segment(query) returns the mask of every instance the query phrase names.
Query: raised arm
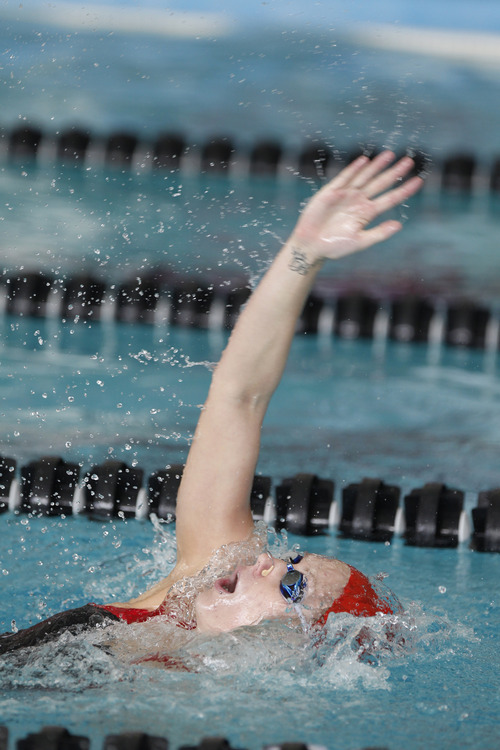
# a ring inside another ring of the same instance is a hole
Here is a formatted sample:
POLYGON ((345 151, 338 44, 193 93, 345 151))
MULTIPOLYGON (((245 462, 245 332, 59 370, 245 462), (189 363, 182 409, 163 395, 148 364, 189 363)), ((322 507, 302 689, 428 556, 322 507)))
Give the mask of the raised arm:
POLYGON ((208 398, 202 410, 189 453, 177 501, 178 574, 193 572, 204 565, 212 552, 221 545, 247 538, 253 528, 249 499, 259 451, 261 426, 270 399, 282 376, 298 318, 320 268, 325 259, 337 259, 387 239, 402 227, 399 221, 385 221, 375 226, 368 226, 382 213, 406 200, 420 188, 422 179, 416 177, 403 181, 413 167, 412 159, 405 158, 391 166, 395 156, 390 152, 383 152, 371 161, 366 157, 360 157, 317 193, 304 210, 291 236, 266 273, 241 314, 213 376, 208 398))

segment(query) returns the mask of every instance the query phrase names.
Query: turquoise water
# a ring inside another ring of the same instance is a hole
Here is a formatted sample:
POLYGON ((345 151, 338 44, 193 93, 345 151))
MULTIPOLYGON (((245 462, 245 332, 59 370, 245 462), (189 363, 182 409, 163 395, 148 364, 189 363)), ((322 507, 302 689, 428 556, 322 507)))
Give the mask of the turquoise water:
MULTIPOLYGON (((318 336, 295 341, 289 365, 267 415, 259 471, 280 478, 301 469, 336 479, 339 485, 378 474, 408 490, 426 481, 444 481, 472 493, 497 485, 496 453, 499 440, 500 402, 496 355, 472 351, 435 350, 431 347, 344 341, 318 336)), ((0 452, 26 462, 49 452, 80 463, 86 468, 109 457, 137 463, 150 473, 168 463, 182 461, 208 388, 211 363, 217 361, 227 336, 221 334, 141 326, 65 324, 4 317, 1 322, 3 334, 1 392, 4 427, 0 440, 0 452)))
MULTIPOLYGON (((174 747, 211 735, 226 735, 235 747, 259 748, 268 743, 299 739, 335 750, 370 743, 409 748, 494 747, 498 739, 498 555, 473 553, 465 544, 454 550, 408 548, 396 536, 391 544, 360 543, 331 535, 311 540, 290 537, 288 542, 348 561, 373 576, 381 573, 406 607, 406 615, 395 619, 407 645, 394 651, 376 650, 376 665, 360 664, 350 644, 360 627, 353 617, 336 618, 320 651, 299 635, 258 628, 215 639, 197 638, 175 645, 174 654, 189 664, 193 672, 172 672, 132 663, 134 655, 173 641, 168 626, 145 624, 119 633, 121 647, 113 654, 96 647, 103 640, 67 636, 27 659, 21 654, 3 658, 0 667, 1 716, 15 739, 46 724, 60 724, 100 745, 103 735, 124 731, 142 731, 169 738, 174 747), (346 635, 340 642, 335 634, 340 626, 346 635)), ((259 470, 278 480, 297 471, 313 471, 335 480, 337 500, 344 485, 367 476, 379 476, 408 490, 435 479, 465 490, 468 510, 476 503, 477 491, 496 484, 499 394, 495 355, 389 344, 338 341, 313 337, 295 341, 289 366, 266 419, 259 470)), ((206 363, 217 359, 224 336, 137 326, 95 325, 91 328, 4 318, 2 394, 5 424, 0 451, 23 462, 50 452, 81 463, 83 470, 112 456, 137 464, 147 473, 186 456, 187 441, 210 378, 206 363)), ((46 519, 1 515, 0 572, 5 593, 0 628, 24 627, 57 611, 91 601, 119 600, 136 594, 168 572, 175 555, 174 531, 168 525, 158 534, 149 522, 131 521, 100 524, 82 518, 46 519)), ((380 634, 380 621, 368 625, 380 634)))
MULTIPOLYGON (((494 306, 498 297, 498 205, 487 193, 485 177, 498 148, 497 63, 382 51, 357 40, 364 23, 495 31, 500 28, 498 2, 369 3, 313 3, 304 17, 302 2, 216 4, 226 19, 216 32, 179 34, 126 30, 135 3, 117 5, 112 25, 93 9, 75 22, 65 3, 41 7, 5 3, 0 10, 2 124, 6 133, 25 118, 50 136, 75 123, 100 136, 126 127, 148 143, 162 130, 181 130, 196 150, 213 133, 231 135, 242 154, 259 137, 276 137, 291 157, 308 140, 322 139, 343 154, 362 144, 423 148, 435 164, 423 195, 402 211, 406 230, 377 252, 367 253, 327 271, 333 285, 360 287, 384 298, 402 285, 450 299, 465 294, 494 306), (479 157, 479 177, 470 200, 438 192, 439 161, 457 149, 470 150, 479 157)), ((388 546, 342 540, 333 534, 313 541, 289 540, 348 561, 372 576, 383 572, 408 611, 396 624, 405 633, 406 649, 377 653, 377 666, 359 662, 350 645, 360 623, 337 620, 348 636, 339 642, 334 626, 320 651, 295 635, 270 629, 178 644, 181 655, 198 670, 183 674, 135 664, 123 650, 111 655, 88 639, 67 637, 28 660, 21 655, 0 662, 0 723, 8 725, 14 740, 47 724, 60 724, 100 745, 104 735, 133 729, 170 737, 172 747, 197 742, 203 735, 226 735, 235 747, 259 748, 268 743, 298 739, 334 750, 372 745, 413 748, 498 747, 498 588, 500 556, 469 551, 407 548, 398 537, 388 546)), ((478 490, 498 486, 499 396, 497 354, 375 342, 339 341, 320 336, 296 339, 286 374, 267 415, 259 470, 277 481, 300 470, 335 479, 337 499, 344 484, 375 475, 408 491, 428 481, 442 481, 466 491, 466 508, 474 507, 478 490)), ((192 172, 154 175, 139 159, 125 173, 89 163, 77 171, 57 168, 49 146, 42 149, 37 165, 13 165, 0 153, 0 219, 4 275, 35 268, 63 278, 83 271, 97 273, 109 286, 156 266, 211 279, 259 276, 292 226, 299 206, 315 186, 288 171, 277 181, 204 177, 192 172)), ((23 463, 48 453, 79 462, 83 470, 112 456, 152 471, 183 458, 224 334, 156 327, 32 320, 2 314, 0 321, 0 452, 23 463)), ((92 523, 83 518, 33 519, 8 513, 0 516, 1 629, 20 628, 67 607, 133 595, 170 570, 175 550, 171 527, 157 533, 149 522, 92 523)), ((128 630, 132 650, 171 636, 160 624, 128 630)), ((182 10, 214 11, 211 3, 182 3, 182 10)))
MULTIPOLYGON (((334 638, 334 629, 321 653, 298 636, 258 628, 215 639, 195 638, 175 652, 195 668, 196 673, 170 672, 145 665, 132 666, 125 652, 111 656, 80 637, 66 637, 26 659, 23 655, 4 657, 0 666, 3 723, 8 721, 13 739, 38 729, 41 724, 58 724, 91 738, 93 746, 99 746, 105 734, 123 731, 142 731, 169 738, 173 747, 188 743, 196 744, 203 735, 226 735, 235 747, 259 748, 272 742, 304 741, 332 748, 363 747, 369 743, 395 748, 495 747, 498 742, 498 606, 495 595, 500 556, 471 553, 468 549, 440 550, 404 548, 398 539, 391 546, 355 542, 328 537, 307 542, 310 549, 340 557, 373 574, 384 572, 408 610, 399 621, 407 646, 393 653, 379 653, 376 667, 358 662, 349 642, 360 627, 349 616, 336 618, 335 625, 348 633, 343 643, 334 638)), ((135 521, 101 525, 78 519, 25 519, 2 518, 3 536, 2 574, 14 596, 3 609, 4 627, 12 615, 19 627, 46 615, 53 609, 134 593, 166 571, 173 554, 173 538, 167 526, 161 539, 155 538, 150 524, 135 521), (26 596, 26 577, 30 579, 28 600, 26 596)), ((119 633, 120 639, 137 638, 143 651, 170 633, 148 623, 119 633)), ((368 623, 377 632, 380 622, 368 623)))
MULTIPOLYGON (((316 189, 309 181, 298 179, 280 181, 235 177, 231 179, 185 175, 124 175, 97 169, 84 173, 62 172, 54 167, 41 167, 22 175, 7 166, 0 174, 0 203, 5 206, 3 226, 3 276, 18 270, 42 270, 50 276, 68 277, 82 272, 99 276, 111 285, 157 269, 170 270, 182 275, 215 281, 258 277, 292 229, 301 204, 316 189)), ((325 267, 324 276, 351 288, 361 288, 380 298, 391 296, 401 287, 450 298, 466 295, 493 305, 499 294, 500 259, 497 249, 499 207, 497 197, 479 189, 468 201, 459 196, 443 196, 431 182, 410 206, 394 213, 405 222, 404 231, 375 251, 345 259, 341 264, 325 267)))

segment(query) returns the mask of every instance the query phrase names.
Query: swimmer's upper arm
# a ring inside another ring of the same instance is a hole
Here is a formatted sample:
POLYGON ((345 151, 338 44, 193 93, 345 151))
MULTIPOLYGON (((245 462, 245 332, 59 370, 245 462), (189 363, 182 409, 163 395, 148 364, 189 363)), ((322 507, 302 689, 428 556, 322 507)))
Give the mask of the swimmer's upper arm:
POLYGON ((298 274, 294 266, 294 246, 285 245, 251 297, 240 317, 213 376, 208 398, 203 408, 189 453, 177 500, 177 522, 178 566, 186 566, 193 572, 205 564, 213 551, 224 544, 245 539, 254 530, 250 506, 250 496, 259 452, 261 429, 268 403, 281 378, 295 330, 296 322, 319 267, 319 263, 311 263, 298 274))
POLYGON ((259 451, 261 424, 265 412, 256 402, 233 397, 227 383, 219 382, 215 374, 208 398, 202 410, 187 460, 177 499, 176 523, 178 564, 187 566, 191 570, 197 570, 205 564, 214 550, 227 543, 247 539, 254 528, 250 506, 250 495, 259 451))

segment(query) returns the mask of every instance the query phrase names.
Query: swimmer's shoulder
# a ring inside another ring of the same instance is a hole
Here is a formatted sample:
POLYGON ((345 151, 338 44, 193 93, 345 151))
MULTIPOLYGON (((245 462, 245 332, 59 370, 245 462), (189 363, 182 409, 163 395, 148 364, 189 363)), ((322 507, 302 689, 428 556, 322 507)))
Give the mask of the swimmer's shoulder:
POLYGON ((176 566, 168 576, 158 582, 141 594, 125 602, 110 602, 109 604, 114 607, 128 609, 132 608, 156 610, 165 600, 169 592, 173 585, 184 578, 194 575, 200 571, 197 569, 192 569, 189 567, 181 564, 176 566))

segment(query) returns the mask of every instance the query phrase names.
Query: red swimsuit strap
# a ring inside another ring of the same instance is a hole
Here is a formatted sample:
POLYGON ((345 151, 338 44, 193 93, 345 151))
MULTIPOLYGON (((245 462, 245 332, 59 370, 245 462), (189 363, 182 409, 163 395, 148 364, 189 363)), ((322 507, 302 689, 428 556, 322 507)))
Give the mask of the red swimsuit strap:
POLYGON ((337 613, 346 612, 355 616, 362 617, 371 617, 378 613, 389 614, 393 614, 393 611, 389 604, 378 595, 366 576, 350 565, 351 573, 349 579, 341 595, 335 599, 331 605, 321 616, 316 622, 316 624, 325 625, 330 613, 337 613))
MULTIPOLYGON (((168 611, 163 604, 153 610, 130 607, 118 607, 111 605, 103 605, 99 604, 98 607, 109 612, 128 624, 141 623, 162 615, 169 615, 168 611)), ((196 625, 176 619, 170 619, 178 627, 188 630, 194 629, 196 625)))
POLYGON ((130 607, 118 607, 111 605, 103 605, 99 604, 98 607, 107 611, 116 616, 121 620, 129 624, 144 622, 164 613, 161 606, 153 610, 130 607))

